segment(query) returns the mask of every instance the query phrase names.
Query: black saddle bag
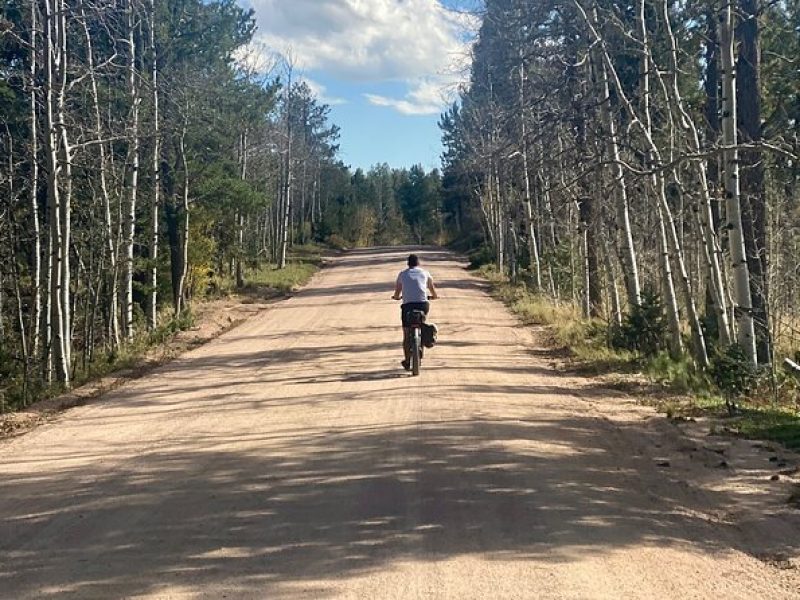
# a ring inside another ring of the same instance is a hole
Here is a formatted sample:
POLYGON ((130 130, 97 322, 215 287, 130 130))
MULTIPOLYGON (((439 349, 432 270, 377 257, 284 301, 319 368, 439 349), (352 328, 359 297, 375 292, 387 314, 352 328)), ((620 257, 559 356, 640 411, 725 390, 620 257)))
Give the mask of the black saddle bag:
POLYGON ((438 327, 434 324, 428 324, 426 323, 422 325, 421 333, 422 345, 427 348, 431 348, 435 346, 437 342, 438 338, 438 327))

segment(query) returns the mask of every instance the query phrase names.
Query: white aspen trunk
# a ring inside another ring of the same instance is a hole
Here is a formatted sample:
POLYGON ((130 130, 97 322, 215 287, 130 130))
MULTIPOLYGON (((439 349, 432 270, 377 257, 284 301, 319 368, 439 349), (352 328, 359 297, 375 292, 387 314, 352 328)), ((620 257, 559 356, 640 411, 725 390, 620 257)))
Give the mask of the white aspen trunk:
POLYGON ((30 20, 31 26, 29 80, 30 138, 31 171, 30 204, 34 239, 32 284, 33 310, 30 326, 31 331, 32 355, 38 361, 41 349, 42 299, 41 294, 42 264, 41 231, 38 202, 39 183, 38 142, 38 119, 36 85, 36 80, 38 65, 37 60, 38 6, 35 0, 30 1, 30 20))
POLYGON ((319 189, 319 182, 318 175, 315 174, 313 183, 312 192, 311 222, 312 228, 312 234, 314 230, 314 226, 317 222, 316 213, 316 208, 318 203, 319 189))
MULTIPOLYGON (((238 255, 236 261, 236 285, 241 288, 244 284, 243 261, 244 251, 244 216, 241 211, 237 211, 236 219, 238 255)), ((245 128, 240 135, 240 177, 242 181, 246 181, 247 171, 247 153, 248 133, 245 128)))
MULTIPOLYGON (((708 358, 704 335, 696 305, 690 278, 686 266, 681 238, 678 234, 666 196, 666 188, 663 171, 659 170, 653 177, 654 190, 661 207, 658 218, 666 220, 668 242, 678 268, 677 275, 683 291, 693 342, 695 358, 702 367, 708 366, 708 358)), ((649 40, 646 23, 646 0, 641 0, 639 17, 640 31, 643 46, 642 57, 642 77, 644 124, 649 139, 652 139, 652 121, 650 109, 650 73, 655 70, 651 60, 649 40)), ((652 143, 649 158, 652 167, 661 162, 652 143)), ((666 285, 673 285, 674 279, 670 278, 666 285)), ((676 335, 680 337, 680 324, 676 335)))
POLYGON ((492 177, 492 181, 495 186, 495 209, 496 213, 495 218, 497 249, 497 267, 499 272, 503 273, 506 265, 505 256, 505 238, 503 214, 504 214, 503 208, 499 174, 497 172, 496 166, 492 177))
POLYGON ((542 290, 541 266, 535 228, 532 204, 531 184, 528 160, 527 128, 524 114, 525 100, 525 75, 524 62, 521 61, 519 69, 520 91, 520 112, 519 116, 521 125, 520 132, 520 150, 522 155, 524 186, 525 223, 528 236, 528 248, 531 267, 533 273, 536 293, 542 290))
POLYGON ((646 19, 646 0, 639 0, 638 24, 642 47, 642 57, 640 69, 640 98, 642 106, 642 111, 645 118, 645 125, 649 131, 652 131, 652 123, 650 109, 650 74, 651 64, 649 50, 649 38, 646 19))
MULTIPOLYGON (((704 335, 697 310, 690 279, 687 271, 681 242, 666 197, 666 189, 663 171, 659 170, 652 178, 654 190, 660 206, 658 213, 660 229, 667 235, 666 246, 670 249, 678 268, 677 274, 684 295, 693 342, 695 358, 702 367, 709 365, 704 335)), ((641 94, 644 119, 644 126, 648 139, 652 140, 652 121, 650 107, 650 74, 654 65, 651 63, 650 48, 646 19, 646 0, 639 0, 639 25, 642 44, 641 94)), ((678 308, 674 288, 674 279, 671 275, 667 277, 665 272, 665 286, 669 287, 668 300, 676 302, 675 306, 668 306, 671 328, 676 328, 672 333, 673 347, 677 349, 676 340, 680 343, 680 325, 678 308), (678 317, 678 322, 674 324, 672 312, 678 317)), ((648 154, 649 167, 657 167, 661 160, 653 143, 648 154)), ((669 254, 664 260, 669 262, 669 254)))
POLYGON ((578 226, 573 209, 575 203, 571 202, 567 204, 568 208, 568 214, 567 219, 569 235, 568 236, 570 255, 570 289, 569 291, 572 304, 577 304, 580 299, 576 297, 576 281, 575 236, 571 234, 578 231, 578 226))
POLYGON ((267 258, 268 262, 274 262, 273 247, 274 240, 273 221, 270 210, 266 208, 264 218, 265 221, 264 226, 264 238, 263 242, 264 246, 264 253, 267 258))
MULTIPOLYGON (((61 266, 61 294, 64 342, 63 347, 65 368, 70 372, 72 363, 72 317, 70 256, 71 240, 71 201, 73 184, 72 179, 72 151, 69 141, 66 123, 66 98, 68 67, 68 51, 67 6, 65 1, 61 0, 59 8, 59 18, 57 22, 59 30, 59 51, 60 77, 58 99, 58 122, 60 150, 64 170, 63 187, 63 194, 60 202, 62 231, 61 240, 62 247, 60 252, 62 257, 61 266)), ((67 384, 72 377, 68 373, 67 384)))
MULTIPOLYGON (((551 248, 556 248, 556 231, 555 227, 556 223, 552 208, 549 186, 543 173, 543 169, 538 169, 536 178, 541 192, 546 221, 546 226, 548 234, 547 238, 551 248)), ((539 234, 544 245, 544 235, 539 234)), ((559 135, 559 145, 561 145, 562 141, 559 135)))
POLYGON ((658 195, 664 215, 668 223, 669 240, 672 253, 678 265, 678 276, 684 296, 687 309, 687 316, 691 331, 695 358, 701 367, 707 367, 709 363, 705 338, 696 303, 690 277, 687 269, 680 237, 675 225, 669 206, 666 200, 665 183, 662 175, 656 180, 659 186, 658 195))
MULTIPOLYGON (((281 219, 281 234, 278 267, 282 269, 286 267, 287 261, 287 253, 289 242, 289 238, 291 211, 291 198, 293 169, 292 166, 291 151, 287 150, 284 187, 283 196, 283 203, 281 219)), ((290 139, 289 147, 291 147, 291 136, 290 139)))
POLYGON ((178 284, 176 314, 179 315, 184 309, 185 288, 189 266, 188 261, 189 227, 190 223, 189 200, 189 184, 190 180, 185 147, 185 139, 187 131, 187 124, 185 123, 180 137, 179 148, 184 176, 182 195, 183 222, 181 244, 181 263, 182 267, 178 284))
MULTIPOLYGON (((43 356, 44 376, 47 383, 52 383, 55 376, 55 325, 54 321, 55 309, 53 302, 54 282, 53 284, 55 244, 54 231, 52 223, 48 223, 48 241, 45 294, 46 294, 43 319, 44 323, 44 352, 43 356)), ((47 187, 48 191, 48 219, 52 217, 52 209, 50 195, 50 176, 48 171, 47 187)), ((48 152, 48 169, 49 167, 49 145, 45 142, 45 148, 48 152)))
POLYGON ((507 234, 508 243, 508 249, 507 253, 510 276, 512 281, 516 281, 518 273, 518 261, 517 257, 519 252, 519 246, 517 233, 514 227, 513 221, 510 217, 507 221, 508 235, 507 234))
POLYGON ((159 240, 159 218, 161 186, 160 173, 160 153, 161 149, 160 128, 160 117, 158 71, 158 55, 155 32, 156 22, 156 13, 155 0, 150 0, 150 20, 149 26, 151 62, 151 75, 153 114, 153 151, 151 169, 153 184, 150 212, 151 225, 150 238, 150 272, 149 276, 150 294, 148 305, 149 312, 148 317, 150 330, 157 328, 158 314, 158 262, 159 240))
POLYGON ((477 183, 475 188, 473 191, 478 200, 478 202, 483 218, 481 222, 484 227, 486 236, 489 240, 489 244, 493 249, 495 247, 494 230, 492 224, 491 214, 489 209, 490 203, 486 195, 490 193, 487 189, 486 193, 477 183))
POLYGON ((81 14, 87 53, 87 59, 92 95, 95 126, 95 138, 98 142, 99 154, 99 179, 104 211, 105 239, 106 251, 111 273, 109 308, 110 321, 109 323, 112 345, 115 349, 120 343, 118 268, 118 253, 111 208, 111 201, 108 185, 106 147, 102 141, 102 131, 103 127, 100 109, 100 101, 94 65, 93 43, 87 22, 85 10, 82 2, 81 7, 81 14))
POLYGON ((496 218, 493 177, 494 169, 493 162, 489 159, 487 170, 483 172, 486 174, 486 182, 482 189, 479 185, 483 207, 482 208, 485 218, 486 226, 490 243, 494 252, 495 262, 497 261, 497 257, 499 252, 498 247, 497 230, 495 222, 496 218))
POLYGON ((665 300, 664 306, 667 314, 670 335, 669 342, 670 353, 675 358, 683 352, 683 345, 680 328, 680 318, 672 273, 668 240, 664 216, 661 203, 659 203, 657 208, 662 275, 662 287, 665 300))
POLYGON ((536 234, 532 207, 531 186, 528 163, 527 149, 523 151, 523 163, 525 187, 525 217, 528 236, 528 248, 531 265, 534 277, 535 289, 538 293, 542 288, 541 263, 536 234))
MULTIPOLYGON (((724 279, 721 266, 722 262, 722 248, 714 229, 711 202, 711 193, 708 182, 706 161, 699 160, 694 163, 697 169, 698 189, 700 200, 700 209, 697 213, 704 249, 704 256, 708 273, 708 281, 719 330, 720 340, 724 347, 733 341, 728 312, 724 279)), ((680 92, 678 77, 679 69, 678 62, 677 43, 671 25, 669 10, 669 1, 665 0, 662 4, 663 19, 670 46, 671 68, 671 99, 677 110, 683 125, 689 132, 689 141, 693 152, 700 154, 702 149, 698 130, 686 107, 680 92)), ((662 78, 661 72, 657 71, 662 78)))
MULTIPOLYGON (((11 225, 10 240, 10 248, 14 289, 14 294, 16 302, 16 311, 17 323, 20 339, 20 344, 24 366, 25 378, 27 377, 30 355, 30 350, 26 330, 24 312, 24 303, 20 286, 20 282, 19 265, 17 259, 16 250, 18 243, 17 237, 13 230, 15 225, 11 225)), ((13 153, 9 152, 9 158, 12 168, 8 173, 13 173, 13 153)), ((13 199, 14 193, 13 186, 13 182, 10 182, 10 194, 13 199)), ((4 332, 0 331, 0 341, 2 341, 3 333, 4 332)), ((0 314, 2 314, 2 304, 0 304, 0 314)))
POLYGON ((599 65, 601 90, 601 111, 608 135, 608 148, 612 161, 611 170, 616 183, 617 197, 616 207, 617 219, 622 235, 622 247, 624 260, 626 289, 629 304, 638 306, 641 302, 641 288, 638 267, 638 263, 633 238, 628 195, 625 175, 620 162, 621 158, 614 117, 611 110, 611 98, 606 65, 601 60, 599 65))
MULTIPOLYGON (((314 174, 312 196, 311 216, 312 236, 315 230, 314 225, 319 221, 321 221, 321 214, 318 220, 316 214, 317 208, 320 200, 319 193, 321 173, 320 175, 321 168, 320 161, 318 158, 314 174)), ((320 214, 321 212, 321 206, 320 208, 320 214)))
POLYGON ((592 308, 590 297, 591 274, 589 264, 589 251, 588 244, 589 240, 588 231, 588 224, 583 220, 581 208, 582 201, 576 201, 575 206, 578 216, 580 234, 579 241, 581 268, 581 306, 582 314, 584 319, 590 319, 592 308))
POLYGON ((751 363, 756 365, 757 359, 754 322, 753 317, 749 270, 747 263, 741 213, 738 157, 737 112, 734 51, 734 14, 731 0, 723 0, 719 18, 719 33, 721 60, 722 90, 722 132, 724 148, 723 155, 723 165, 726 201, 726 215, 733 274, 734 315, 737 325, 737 342, 751 363))
POLYGON ((61 141, 59 129, 63 123, 57 112, 57 90, 59 70, 63 68, 60 38, 61 28, 59 24, 61 9, 60 0, 45 0, 44 28, 45 74, 45 110, 46 126, 45 147, 48 167, 47 186, 49 225, 49 248, 48 337, 48 359, 52 360, 53 369, 56 377, 66 385, 70 383, 70 371, 66 346, 66 333, 63 300, 63 253, 64 245, 63 241, 62 202, 59 178, 60 166, 59 150, 61 141))
POLYGON ((303 159, 303 165, 301 181, 299 220, 299 240, 300 244, 305 244, 305 215, 306 205, 307 183, 307 171, 308 157, 303 159))
MULTIPOLYGON (((605 44, 604 40, 599 34, 580 3, 576 0, 575 4, 584 19, 594 38, 600 45, 605 64, 613 80, 618 97, 625 107, 633 125, 640 129, 648 146, 648 164, 658 170, 653 177, 653 185, 658 201, 658 216, 661 239, 662 253, 666 253, 663 260, 665 283, 665 292, 668 303, 667 309, 672 331, 672 345, 675 349, 680 338, 679 322, 675 325, 673 313, 677 313, 677 302, 675 298, 674 287, 669 260, 669 249, 671 244, 679 269, 689 315, 695 346, 696 357, 701 364, 705 365, 708 361, 705 348, 704 335, 699 321, 680 243, 674 224, 670 216, 662 173, 659 169, 662 162, 659 150, 652 136, 649 109, 645 114, 643 123, 626 94, 605 44), (665 221, 669 217, 669 237, 665 221)), ((649 48, 645 44, 643 53, 649 58, 649 48)), ((646 76, 649 72, 649 66, 642 71, 646 76)))
MULTIPOLYGON (((16 302, 17 324, 20 340, 20 345, 25 372, 27 374, 30 356, 27 330, 24 315, 24 305, 21 292, 19 266, 17 258, 17 247, 19 243, 17 232, 18 227, 13 218, 9 215, 8 224, 8 243, 10 254, 11 271, 14 288, 14 295, 16 302)), ((15 167, 15 153, 13 136, 9 134, 8 139, 7 167, 8 179, 8 196, 13 206, 17 200, 14 177, 15 167)), ((0 321, 3 314, 2 305, 0 305, 0 321)), ((0 330, 0 342, 4 333, 0 330)))
POLYGON ((134 251, 136 216, 136 207, 138 196, 139 155, 139 89, 136 70, 136 48, 133 0, 128 0, 126 8, 128 35, 127 41, 128 49, 128 81, 131 106, 129 158, 131 162, 127 209, 125 213, 125 307, 125 333, 127 339, 130 343, 134 337, 134 311, 133 290, 134 268, 134 251))
POLYGON ((285 171, 284 157, 280 156, 280 167, 276 193, 277 193, 277 202, 271 208, 270 214, 271 218, 272 241, 271 254, 276 266, 279 259, 279 253, 280 249, 279 242, 282 238, 281 231, 284 201, 283 196, 285 190, 284 179, 286 174, 285 171))
POLYGON ((609 294, 611 302, 612 314, 613 322, 618 326, 622 325, 623 320, 620 296, 617 284, 616 274, 613 263, 610 245, 607 236, 605 232, 601 232, 600 235, 603 246, 603 258, 606 272, 609 294))
POLYGON ((61 238, 62 244, 61 256, 62 282, 61 286, 63 319, 65 364, 71 369, 72 361, 72 325, 71 268, 70 264, 71 260, 71 216, 72 180, 72 152, 68 140, 66 127, 62 127, 62 160, 64 165, 63 192, 61 204, 63 233, 61 238))
POLYGON ((287 142, 284 169, 285 176, 283 194, 281 232, 278 266, 281 269, 285 268, 287 263, 287 252, 289 241, 289 235, 291 212, 291 197, 293 172, 292 163, 292 149, 293 137, 292 139, 291 97, 292 73, 290 69, 286 94, 286 124, 287 142))
POLYGON ((280 230, 280 226, 282 222, 282 212, 283 200, 282 196, 283 192, 283 166, 281 163, 281 176, 278 183, 278 200, 277 204, 273 206, 270 212, 271 247, 270 252, 271 256, 271 260, 277 264, 279 251, 279 241, 281 237, 280 230))

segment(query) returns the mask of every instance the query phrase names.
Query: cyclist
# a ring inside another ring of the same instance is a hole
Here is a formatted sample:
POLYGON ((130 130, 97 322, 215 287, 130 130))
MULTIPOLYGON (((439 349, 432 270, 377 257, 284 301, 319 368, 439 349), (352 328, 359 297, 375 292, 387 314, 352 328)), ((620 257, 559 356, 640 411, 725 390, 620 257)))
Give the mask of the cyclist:
POLYGON ((408 267, 398 275, 393 299, 398 300, 402 297, 401 314, 404 336, 403 344, 404 352, 404 360, 400 362, 406 371, 411 370, 411 335, 412 331, 409 321, 411 312, 415 310, 421 310, 427 315, 430 308, 429 299, 437 299, 438 295, 431 275, 425 270, 420 267, 419 257, 415 254, 410 254, 407 261, 408 267))

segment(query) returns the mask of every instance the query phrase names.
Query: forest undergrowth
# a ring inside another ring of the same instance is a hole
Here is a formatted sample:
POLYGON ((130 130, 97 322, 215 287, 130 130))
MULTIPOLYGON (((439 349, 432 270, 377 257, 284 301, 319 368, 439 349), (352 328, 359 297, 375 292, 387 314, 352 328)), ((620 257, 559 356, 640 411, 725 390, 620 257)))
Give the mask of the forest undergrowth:
MULTIPOLYGON (((699 370, 689 356, 671 356, 666 350, 626 348, 618 327, 602 319, 585 319, 571 299, 561 302, 531 291, 523 271, 514 282, 491 265, 483 265, 477 269, 478 274, 489 282, 492 295, 502 301, 527 325, 544 326, 554 357, 562 358, 570 370, 601 379, 610 387, 634 395, 638 400, 653 406, 670 419, 682 420, 704 418, 709 420, 712 433, 779 442, 792 449, 800 449, 800 380, 778 369, 762 369, 746 375, 740 373, 742 366, 736 362, 729 367, 743 382, 717 381, 725 363, 724 355, 717 357, 709 371, 699 370), (737 382, 741 388, 731 392, 737 382)), ((646 338, 648 333, 641 331, 628 333, 646 338)))

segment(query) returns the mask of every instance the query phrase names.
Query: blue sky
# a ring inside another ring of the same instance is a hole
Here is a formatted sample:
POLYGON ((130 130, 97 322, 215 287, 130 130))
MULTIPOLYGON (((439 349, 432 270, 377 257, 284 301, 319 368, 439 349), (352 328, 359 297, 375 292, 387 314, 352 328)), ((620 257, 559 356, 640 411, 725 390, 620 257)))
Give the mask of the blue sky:
POLYGON ((254 46, 261 51, 291 55, 297 74, 307 81, 321 99, 332 106, 332 120, 341 127, 341 157, 346 163, 363 168, 385 162, 397 168, 420 163, 427 168, 439 167, 441 144, 437 122, 441 111, 452 98, 456 86, 464 79, 468 64, 468 44, 475 26, 475 18, 463 11, 476 5, 477 0, 241 0, 243 5, 254 7, 259 28, 254 46))

